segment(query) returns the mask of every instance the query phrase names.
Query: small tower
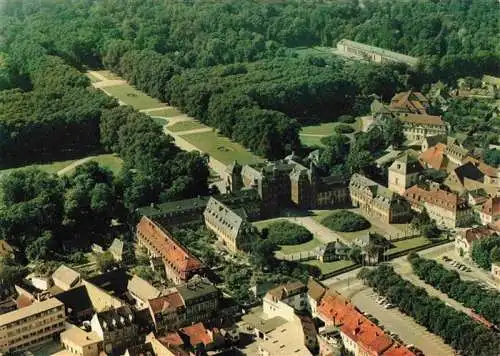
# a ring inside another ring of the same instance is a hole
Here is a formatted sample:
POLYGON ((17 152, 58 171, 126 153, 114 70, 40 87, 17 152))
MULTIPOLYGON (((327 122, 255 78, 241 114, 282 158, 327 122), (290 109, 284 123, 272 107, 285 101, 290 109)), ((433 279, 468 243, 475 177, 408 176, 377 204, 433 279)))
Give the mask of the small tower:
POLYGON ((403 195, 406 189, 418 183, 418 179, 419 175, 423 169, 422 165, 420 163, 417 159, 411 157, 407 154, 406 154, 395 160, 389 168, 388 177, 388 189, 401 195, 403 195))
POLYGON ((227 167, 227 191, 230 192, 236 192, 242 189, 244 185, 243 186, 242 170, 242 166, 236 161, 235 160, 232 164, 227 167))

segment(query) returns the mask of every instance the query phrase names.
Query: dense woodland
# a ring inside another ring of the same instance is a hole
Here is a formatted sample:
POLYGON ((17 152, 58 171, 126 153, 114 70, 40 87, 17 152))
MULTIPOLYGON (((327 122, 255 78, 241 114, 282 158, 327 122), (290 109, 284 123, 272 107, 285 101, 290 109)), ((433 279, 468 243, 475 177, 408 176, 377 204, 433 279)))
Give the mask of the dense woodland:
MULTIPOLYGON (((29 87, 26 78, 27 73, 34 81, 34 63, 46 55, 58 56, 77 68, 105 66, 118 72, 141 89, 153 96, 172 103, 255 151, 270 158, 280 157, 284 152, 297 149, 299 124, 307 120, 330 120, 343 113, 360 113, 367 109, 364 96, 374 94, 387 99, 397 90, 419 86, 439 79, 450 81, 462 76, 498 72, 498 13, 495 1, 456 0, 443 2, 421 1, 394 2, 386 0, 333 2, 316 2, 294 1, 265 3, 256 1, 228 1, 223 3, 200 1, 130 1, 114 0, 57 2, 52 0, 26 0, 20 7, 18 1, 6 1, 0 22, 2 37, 0 43, 0 87, 29 87), (402 66, 378 66, 309 56, 296 60, 295 46, 334 46, 343 37, 418 56, 422 63, 416 72, 402 66)), ((71 122, 98 116, 95 110, 91 112, 77 112, 65 121, 71 122)), ((38 99, 30 97, 16 100, 27 106, 38 99)), ((9 117, 6 121, 19 121, 11 110, 6 110, 9 117)), ((8 101, 17 92, 6 92, 4 101, 8 101)), ((12 127, 6 126, 5 134, 17 133, 12 127)), ((56 108, 48 108, 45 112, 61 112, 56 108)), ((63 104, 72 99, 70 95, 61 100, 63 104)), ((95 137, 92 142, 82 142, 91 146, 96 142, 95 137)))

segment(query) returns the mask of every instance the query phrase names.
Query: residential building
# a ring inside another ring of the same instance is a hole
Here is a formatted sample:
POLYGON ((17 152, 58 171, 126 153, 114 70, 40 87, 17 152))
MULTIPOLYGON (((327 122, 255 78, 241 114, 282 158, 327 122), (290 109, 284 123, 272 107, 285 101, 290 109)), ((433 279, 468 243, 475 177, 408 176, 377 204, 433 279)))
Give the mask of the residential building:
POLYGON ((175 291, 170 293, 148 301, 148 306, 156 331, 161 332, 168 330, 173 330, 185 324, 185 307, 183 299, 178 291, 175 291))
POLYGON ((293 320, 268 333, 265 338, 258 341, 259 344, 258 349, 258 355, 263 356, 286 355, 308 356, 313 355, 306 345, 307 340, 300 320, 293 320))
POLYGON ((342 343, 340 333, 337 327, 333 326, 323 327, 319 329, 318 337, 319 351, 319 356, 331 356, 338 355, 342 343))
POLYGON ((186 282, 195 275, 204 273, 205 268, 201 261, 193 255, 183 246, 165 229, 150 219, 144 216, 137 225, 137 240, 139 244, 147 249, 152 260, 157 262, 161 261, 165 267, 166 276, 176 284, 186 282))
POLYGON ((349 186, 352 204, 359 207, 363 213, 373 216, 387 223, 400 223, 405 222, 409 219, 410 207, 401 197, 383 186, 359 174, 353 174, 349 186))
POLYGON ((62 265, 52 274, 52 278, 55 286, 56 286, 64 291, 71 289, 80 285, 81 281, 81 277, 79 273, 72 269, 64 265, 62 265))
POLYGON ((153 286, 148 282, 141 278, 136 275, 134 275, 128 283, 127 289, 131 296, 135 301, 135 305, 138 310, 140 310, 148 308, 148 300, 153 299, 159 297, 161 293, 158 289, 153 286))
POLYGON ((202 321, 207 321, 213 319, 217 314, 222 296, 221 292, 208 279, 196 276, 186 283, 178 286, 176 288, 182 299, 184 307, 185 313, 184 319, 186 323, 190 323, 202 321))
POLYGON ((327 243, 317 248, 317 259, 324 263, 326 262, 330 262, 343 259, 348 259, 349 257, 350 247, 346 245, 338 239, 336 241, 327 243))
POLYGON ((471 162, 467 162, 459 166, 451 171, 448 176, 443 183, 445 185, 451 190, 459 194, 463 194, 467 191, 468 181, 473 181, 481 183, 485 182, 484 181, 484 174, 478 169, 476 165, 471 162))
POLYGON ((422 142, 425 137, 432 136, 447 135, 447 129, 446 125, 440 116, 436 116, 424 114, 402 113, 397 115, 397 117, 403 124, 403 132, 407 140, 412 142, 415 141, 422 142))
POLYGON ((445 135, 438 135, 434 136, 427 136, 423 139, 421 147, 421 152, 424 152, 430 148, 435 146, 438 144, 442 144, 446 145, 447 141, 447 136, 445 135))
POLYGON ((82 325, 83 322, 91 319, 95 311, 92 301, 85 285, 82 285, 58 294, 55 297, 64 304, 67 320, 73 324, 78 325, 82 325))
POLYGON ((210 351, 215 349, 219 346, 225 343, 224 337, 220 333, 218 329, 212 329, 208 328, 202 323, 197 323, 180 329, 179 328, 178 333, 187 340, 187 344, 192 348, 196 350, 200 348, 206 351, 210 351))
POLYGON ((418 183, 419 176, 423 169, 423 168, 419 161, 411 157, 407 153, 395 160, 389 168, 388 173, 388 189, 403 196, 405 190, 410 187, 418 183))
POLYGON ((418 63, 418 58, 413 57, 381 48, 345 39, 341 39, 337 44, 337 50, 346 54, 351 55, 377 63, 403 63, 412 66, 416 66, 418 63))
POLYGON ((211 197, 203 214, 206 227, 210 230, 214 232, 218 239, 220 241, 232 252, 237 252, 242 250, 250 241, 254 236, 254 228, 246 219, 246 214, 243 208, 234 211, 216 199, 211 197))
POLYGON ((24 308, 0 315, 0 354, 12 353, 26 350, 51 340, 58 335, 64 330, 65 312, 63 303, 53 297, 44 301, 32 304, 24 308))
POLYGON ((263 299, 263 312, 270 318, 278 316, 291 321, 295 315, 295 311, 305 310, 307 307, 307 302, 308 298, 307 293, 307 288, 302 282, 291 282, 272 289, 266 293, 263 299))
POLYGON ((101 340, 103 340, 103 350, 107 353, 124 352, 127 347, 136 344, 138 337, 138 327, 135 323, 135 317, 130 307, 126 306, 122 306, 118 308, 114 308, 94 314, 90 322, 92 331, 96 333, 101 340))
MULTIPOLYGON (((488 195, 486 191, 482 188, 478 188, 478 189, 471 190, 467 192, 467 196, 468 204, 471 206, 475 206, 479 205, 483 206, 483 205, 488 199, 488 195)), ((481 223, 485 224, 484 222, 481 223)))
POLYGON ((401 92, 394 95, 390 102, 389 109, 392 112, 399 112, 426 115, 430 105, 428 99, 420 92, 416 92, 411 90, 406 92, 401 92))
POLYGON ((145 343, 141 343, 127 348, 123 356, 155 356, 156 354, 152 345, 149 341, 145 343))
POLYGON ((480 226, 482 227, 468 228, 460 232, 455 238, 455 249, 458 254, 463 257, 470 258, 471 253, 473 244, 476 242, 491 236, 499 235, 498 231, 491 228, 484 226, 480 226))
POLYGON ((495 197, 491 197, 485 201, 482 208, 480 212, 480 220, 483 225, 496 225, 500 218, 500 196, 495 197))
POLYGON ((438 225, 443 227, 452 228, 463 226, 469 221, 472 216, 472 211, 468 205, 466 199, 457 195, 457 194, 440 189, 437 184, 431 184, 430 188, 426 188, 416 185, 410 188, 405 192, 404 196, 410 203, 413 209, 420 212, 425 208, 430 218, 434 220, 438 225))
POLYGON ((321 300, 328 290, 323 284, 311 277, 309 277, 307 285, 307 289, 308 305, 312 316, 315 317, 317 316, 317 309, 319 304, 321 300))
POLYGON ((462 146, 457 139, 450 137, 449 136, 445 151, 446 156, 448 157, 449 161, 457 165, 461 165, 469 154, 469 150, 462 146))
POLYGON ((352 243, 352 245, 360 247, 363 258, 366 264, 372 265, 376 264, 382 261, 385 251, 391 247, 390 242, 385 239, 382 235, 375 233, 369 232, 355 239, 352 243))
POLYGON ((429 168, 446 171, 448 166, 450 165, 449 161, 445 153, 446 149, 446 145, 442 143, 439 143, 435 145, 428 148, 421 153, 418 159, 422 164, 425 168, 429 168))
POLYGON ((98 356, 100 351, 102 347, 102 339, 94 332, 89 332, 85 331, 80 328, 75 326, 68 329, 64 331, 60 334, 60 340, 66 352, 74 355, 83 356, 98 356))

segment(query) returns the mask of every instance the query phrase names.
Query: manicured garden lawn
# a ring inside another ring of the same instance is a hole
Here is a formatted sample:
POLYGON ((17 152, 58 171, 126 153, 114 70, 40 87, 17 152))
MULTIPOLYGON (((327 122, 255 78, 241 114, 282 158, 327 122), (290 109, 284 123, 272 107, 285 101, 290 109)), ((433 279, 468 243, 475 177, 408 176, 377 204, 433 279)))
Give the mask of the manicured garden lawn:
POLYGON ((97 162, 101 167, 103 167, 107 168, 112 171, 115 175, 118 174, 121 169, 123 165, 123 160, 119 157, 117 155, 111 154, 104 154, 96 156, 93 160, 92 158, 92 160, 97 162))
POLYGON ((307 242, 301 244, 293 245, 283 245, 279 246, 280 248, 280 252, 285 255, 287 255, 300 252, 304 252, 313 250, 323 244, 315 237, 313 239, 307 242))
MULTIPOLYGON (((161 107, 166 105, 158 100, 151 97, 142 92, 127 84, 121 84, 123 85, 112 86, 104 88, 104 90, 114 97, 120 100, 124 103, 133 107, 138 110, 148 109, 161 107)), ((154 116, 156 114, 153 112, 154 116)))
POLYGON ((95 71, 98 73, 106 78, 106 79, 111 80, 119 80, 124 79, 119 76, 115 74, 108 70, 101 70, 99 71, 95 71))
POLYGON ((181 121, 174 124, 168 127, 168 130, 174 132, 179 132, 193 130, 199 129, 208 128, 208 126, 206 126, 198 121, 194 120, 191 120, 187 121, 181 121))
POLYGON ((33 167, 33 168, 37 168, 48 173, 56 173, 60 170, 64 168, 74 162, 76 160, 67 160, 63 161, 56 161, 51 163, 41 164, 36 164, 24 166, 13 168, 5 169, 0 171, 0 177, 3 175, 16 170, 28 168, 33 167))
POLYGON ((350 260, 341 260, 332 262, 322 263, 321 261, 317 260, 313 260, 309 261, 306 261, 302 263, 304 264, 318 267, 321 271, 322 274, 326 274, 354 265, 354 263, 350 260))
POLYGON ((168 119, 160 117, 151 117, 153 121, 157 123, 158 124, 163 127, 165 125, 168 123, 168 119))
POLYGON ((149 115, 152 116, 158 116, 169 117, 173 117, 177 116, 182 115, 182 112, 181 112, 175 108, 166 108, 164 109, 156 110, 148 112, 149 115))
POLYGON ((229 164, 236 160, 241 164, 245 164, 258 163, 263 161, 263 159, 253 154, 249 151, 239 144, 232 141, 226 137, 220 135, 212 131, 182 135, 181 137, 199 149, 225 164, 229 164))
POLYGON ((334 127, 340 123, 336 122, 330 122, 328 123, 323 123, 315 125, 306 126, 302 127, 301 131, 299 132, 302 134, 308 134, 323 135, 328 136, 334 133, 334 127))
POLYGON ((317 136, 313 136, 299 135, 300 140, 302 144, 302 145, 310 147, 324 147, 324 145, 321 141, 321 139, 322 137, 317 136))
POLYGON ((432 243, 430 240, 425 237, 421 236, 422 237, 416 237, 411 239, 395 242, 392 244, 396 246, 395 247, 388 250, 386 253, 388 255, 406 250, 409 250, 418 247, 430 244, 432 243))

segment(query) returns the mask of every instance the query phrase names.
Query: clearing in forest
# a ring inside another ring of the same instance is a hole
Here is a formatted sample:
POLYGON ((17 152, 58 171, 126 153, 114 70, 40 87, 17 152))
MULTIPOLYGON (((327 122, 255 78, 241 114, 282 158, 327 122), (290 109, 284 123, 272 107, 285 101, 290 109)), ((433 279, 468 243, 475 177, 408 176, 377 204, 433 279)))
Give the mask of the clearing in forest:
POLYGON ((127 105, 133 106, 135 109, 140 110, 164 107, 166 104, 159 101, 160 100, 155 99, 136 89, 130 85, 126 84, 122 84, 120 85, 107 87, 103 90, 113 97, 117 98, 121 102, 127 105))

